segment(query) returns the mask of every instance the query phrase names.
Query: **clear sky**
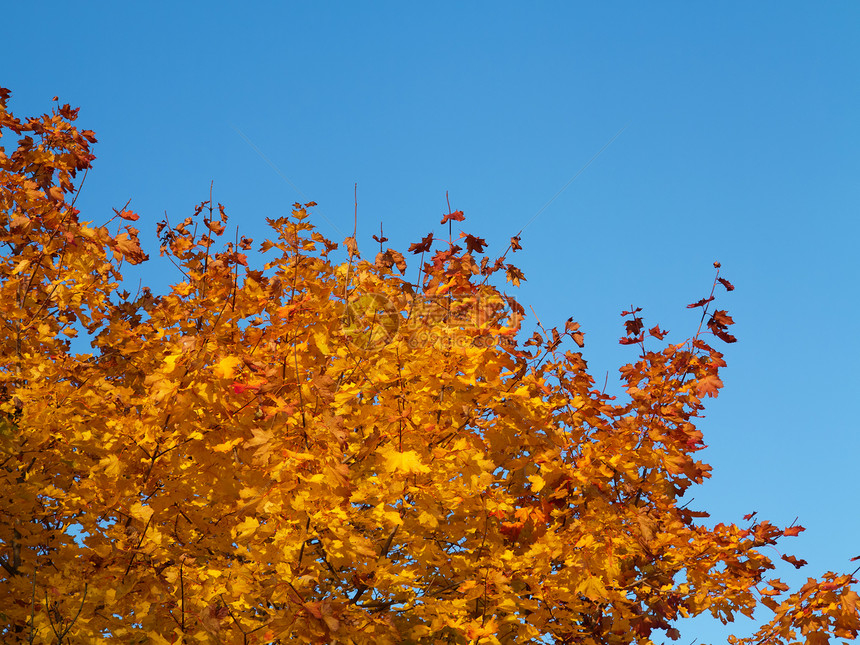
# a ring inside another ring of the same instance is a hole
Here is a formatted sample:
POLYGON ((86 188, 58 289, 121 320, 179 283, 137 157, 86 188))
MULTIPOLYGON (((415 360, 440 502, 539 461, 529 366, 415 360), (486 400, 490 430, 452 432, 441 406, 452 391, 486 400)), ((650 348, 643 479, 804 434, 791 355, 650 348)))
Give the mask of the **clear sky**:
MULTIPOLYGON (((465 210, 464 230, 489 240, 488 254, 497 253, 621 128, 627 128, 526 228, 516 261, 528 279, 515 295, 547 324, 561 324, 572 315, 586 331, 585 355, 597 378, 617 388, 617 367, 634 358, 633 350, 620 347, 623 308, 642 305, 648 326, 659 322, 678 342, 695 331, 698 314, 684 307, 709 291, 716 259, 737 289, 719 300, 735 319, 739 342, 726 348, 725 388, 701 424, 715 476, 696 492, 692 506, 712 512, 714 521, 737 522, 749 511, 786 526, 797 517, 808 531, 782 545, 811 564, 797 573, 787 564, 775 574, 794 582, 832 570, 851 572, 850 558, 860 554, 858 375, 858 235, 860 231, 860 2, 803 3, 781 2, 454 3, 72 2, 11 3, 3 8, 1 84, 13 90, 11 109, 20 117, 49 111, 53 95, 81 109, 79 124, 97 132, 96 161, 77 204, 88 220, 103 221, 130 199, 152 261, 132 277, 161 288, 179 277, 158 255, 153 229, 164 213, 181 220, 213 190, 243 234, 261 241, 267 235, 264 217, 284 215, 292 202, 316 200, 319 231, 338 242, 353 230, 353 184, 358 183, 359 240, 368 254, 381 222, 390 245, 402 250, 439 226, 448 190, 453 208, 465 210)), ((683 629, 681 643, 721 637, 723 628, 709 619, 683 629)))

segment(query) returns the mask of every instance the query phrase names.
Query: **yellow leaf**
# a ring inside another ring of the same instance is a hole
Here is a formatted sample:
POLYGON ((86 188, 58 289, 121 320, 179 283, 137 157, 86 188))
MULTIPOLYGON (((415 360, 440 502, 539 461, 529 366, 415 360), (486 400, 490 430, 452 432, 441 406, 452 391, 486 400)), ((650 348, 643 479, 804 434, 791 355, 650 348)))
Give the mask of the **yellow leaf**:
POLYGON ((526 478, 531 482, 531 489, 533 493, 539 492, 545 485, 545 480, 538 475, 530 475, 526 478))
POLYGON ((386 456, 387 468, 392 471, 410 473, 425 473, 430 472, 430 468, 421 462, 420 457, 416 451, 411 451, 400 452, 392 451, 386 456))
POLYGON ((213 375, 219 379, 228 379, 232 378, 238 365, 242 363, 241 358, 230 356, 219 361, 213 368, 213 375))
POLYGON ((215 452, 228 452, 232 450, 235 446, 243 442, 245 440, 241 437, 239 437, 229 441, 213 446, 212 449, 215 452))
POLYGON ((121 471, 121 463, 116 455, 108 455, 100 460, 99 464, 104 470, 105 475, 109 477, 116 477, 121 471))
POLYGON ((584 595, 591 600, 598 600, 602 598, 606 595, 606 590, 602 582, 599 578, 593 576, 589 576, 577 586, 576 590, 584 595))
POLYGON ((438 525, 438 521, 435 516, 423 510, 418 516, 418 520, 419 524, 428 526, 431 528, 436 528, 438 525))
POLYGON ((139 502, 137 502, 131 507, 130 512, 132 516, 144 522, 148 522, 153 514, 153 510, 150 506, 146 506, 139 502))
POLYGON ((193 290, 192 285, 187 282, 183 282, 178 284, 173 287, 174 292, 181 296, 186 296, 190 294, 193 290))
POLYGON ((314 341, 317 347, 326 355, 330 355, 331 351, 330 347, 328 343, 328 335, 324 332, 317 332, 313 334, 314 341))
POLYGON ((256 518, 249 516, 241 523, 236 526, 233 531, 235 539, 244 539, 254 534, 259 526, 259 522, 256 518))

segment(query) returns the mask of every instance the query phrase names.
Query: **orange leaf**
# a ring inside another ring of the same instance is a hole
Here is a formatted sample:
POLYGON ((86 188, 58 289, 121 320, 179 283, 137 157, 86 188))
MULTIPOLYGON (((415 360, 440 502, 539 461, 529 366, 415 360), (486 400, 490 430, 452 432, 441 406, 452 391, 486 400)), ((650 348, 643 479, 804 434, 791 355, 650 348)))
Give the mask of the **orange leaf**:
POLYGON ((719 377, 715 375, 708 375, 698 381, 696 387, 697 391, 697 395, 700 399, 704 396, 717 397, 719 389, 723 387, 723 383, 719 377))

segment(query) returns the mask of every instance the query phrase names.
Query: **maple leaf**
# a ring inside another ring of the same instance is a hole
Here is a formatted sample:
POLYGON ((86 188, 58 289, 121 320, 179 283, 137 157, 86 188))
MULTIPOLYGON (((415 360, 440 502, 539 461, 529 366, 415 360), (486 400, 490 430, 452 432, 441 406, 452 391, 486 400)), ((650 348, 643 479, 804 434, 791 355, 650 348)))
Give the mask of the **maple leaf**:
POLYGON ((441 224, 444 224, 450 220, 457 221, 464 221, 465 217, 463 211, 455 211, 444 215, 442 221, 441 219, 441 224))
POLYGON ((467 251, 471 253, 474 252, 482 253, 487 243, 484 239, 467 234, 461 233, 461 238, 465 238, 467 251))
POLYGON ((129 227, 129 233, 119 233, 114 239, 114 247, 119 253, 133 264, 139 264, 147 260, 148 256, 141 249, 137 235, 137 231, 129 227))
POLYGON ((241 394, 248 390, 255 391, 259 389, 259 385, 254 385, 237 382, 231 384, 232 391, 237 394, 241 394))
POLYGON ((387 468, 392 471, 407 473, 425 473, 430 471, 430 468, 422 462, 417 452, 410 450, 403 452, 389 452, 386 458, 387 468))
POLYGON ((638 335, 644 326, 642 319, 638 317, 634 317, 634 318, 625 322, 625 329, 627 334, 633 336, 638 335))
POLYGON ((407 267, 404 256, 400 253, 392 249, 388 249, 384 252, 377 254, 375 261, 375 266, 379 268, 389 268, 396 266, 401 273, 404 275, 407 267))
POLYGON ((506 264, 506 277, 507 281, 511 282, 515 286, 519 286, 521 281, 525 280, 524 274, 518 268, 511 264, 506 264))
POLYGON ((806 530, 804 527, 797 525, 795 526, 789 527, 784 530, 783 533, 786 536, 797 536, 801 532, 806 530))
POLYGON ((116 209, 113 209, 117 216, 123 219, 133 221, 137 221, 139 218, 139 216, 133 212, 125 209, 120 210, 116 209))
POLYGON ((782 555, 781 557, 784 561, 788 562, 793 565, 797 570, 808 564, 808 562, 790 555, 782 555))
POLYGON ((712 314, 711 319, 714 323, 722 326, 726 326, 734 324, 733 319, 728 314, 725 310, 717 310, 712 314))
POLYGON ((700 398, 704 396, 717 397, 719 389, 723 387, 723 382, 717 375, 708 375, 699 380, 696 385, 697 395, 700 398))
POLYGON ((349 253, 350 257, 359 256, 357 244, 356 240, 354 236, 349 237, 345 238, 344 243, 349 253))
POLYGON ((710 297, 702 299, 691 304, 687 304, 687 308, 693 308, 702 307, 714 300, 714 296, 710 296, 710 297))
POLYGON ((222 222, 218 222, 213 220, 204 219, 204 224, 208 229, 214 233, 219 236, 223 234, 226 228, 222 222))
POLYGON ((733 291, 735 288, 729 281, 725 279, 720 277, 718 280, 723 286, 727 291, 733 291))
POLYGON ((584 348, 584 336, 583 332, 579 331, 580 325, 571 318, 566 321, 565 327, 565 331, 574 341, 580 348, 584 348))
POLYGON ((722 340, 727 343, 733 343, 737 341, 736 337, 720 329, 715 329, 714 332, 715 335, 722 340))
POLYGON ((414 243, 410 245, 408 251, 416 254, 426 252, 430 252, 433 240, 433 233, 431 232, 426 236, 422 239, 420 243, 414 243))
POLYGON ((663 340, 668 332, 665 330, 661 330, 658 325, 649 330, 649 334, 659 340, 663 340))
POLYGON ((233 377, 236 369, 242 362, 241 358, 233 356, 222 358, 213 368, 213 375, 219 379, 229 379, 233 377))

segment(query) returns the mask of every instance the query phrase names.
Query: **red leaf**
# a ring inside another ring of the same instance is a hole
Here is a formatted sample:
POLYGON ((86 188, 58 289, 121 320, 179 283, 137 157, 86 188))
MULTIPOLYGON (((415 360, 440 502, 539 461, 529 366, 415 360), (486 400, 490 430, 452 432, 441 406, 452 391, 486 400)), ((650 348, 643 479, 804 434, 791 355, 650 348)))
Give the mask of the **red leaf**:
POLYGON ((737 341, 736 337, 724 331, 720 330, 714 330, 714 334, 722 340, 727 343, 733 343, 737 341))
POLYGON ((420 243, 414 243, 410 245, 408 251, 416 254, 424 252, 430 252, 433 239, 433 234, 432 232, 426 236, 422 239, 420 243))
POLYGON ((445 214, 442 219, 440 224, 444 224, 450 220, 463 221, 465 218, 463 211, 454 211, 456 212, 445 214))
POLYGON ((794 556, 788 555, 782 555, 781 557, 784 561, 788 562, 793 565, 797 569, 798 569, 808 564, 805 560, 795 558, 794 556))
POLYGON ((727 291, 733 291, 735 287, 727 280, 723 278, 718 278, 718 281, 725 287, 727 291))
POLYGON ((638 317, 635 317, 631 320, 625 321, 625 327, 627 335, 636 335, 640 333, 644 326, 642 319, 638 317))
POLYGON ((516 236, 511 238, 510 245, 512 249, 513 252, 516 252, 517 250, 521 250, 522 248, 520 244, 520 236, 516 236))
POLYGON ((650 335, 660 340, 664 339, 668 332, 665 330, 661 330, 658 325, 649 330, 650 335))
POLYGON ((797 536, 800 532, 805 531, 805 528, 799 525, 793 526, 785 529, 783 533, 786 536, 797 536))
POLYGON ((723 310, 717 310, 712 314, 711 320, 723 326, 726 326, 734 324, 733 319, 728 315, 727 311, 723 310))
POLYGON ((372 238, 377 242, 381 244, 389 240, 388 239, 388 238, 383 236, 382 238, 375 236, 377 235, 372 235, 372 238))
POLYGON ((467 250, 470 253, 474 251, 482 253, 487 243, 483 238, 476 237, 469 234, 461 233, 461 237, 465 238, 467 250))
POLYGON ((131 221, 137 221, 140 217, 132 211, 124 210, 120 211, 116 209, 113 209, 114 211, 120 218, 131 221))
POLYGON ((245 383, 234 382, 231 386, 235 394, 241 394, 248 390, 255 391, 259 389, 259 386, 244 384, 245 383))
POLYGON ((702 299, 694 303, 687 305, 687 308, 694 308, 703 306, 715 299, 713 295, 710 298, 702 299))

